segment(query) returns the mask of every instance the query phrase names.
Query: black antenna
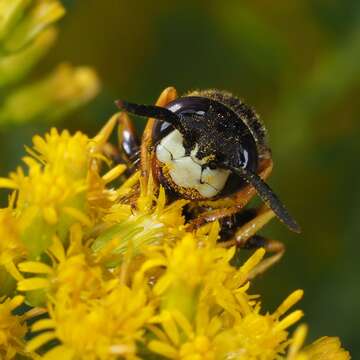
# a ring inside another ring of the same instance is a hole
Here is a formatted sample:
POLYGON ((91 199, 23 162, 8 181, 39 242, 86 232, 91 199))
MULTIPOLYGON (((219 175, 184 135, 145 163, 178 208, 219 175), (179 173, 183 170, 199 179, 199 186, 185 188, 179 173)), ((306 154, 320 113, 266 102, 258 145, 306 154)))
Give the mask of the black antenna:
POLYGON ((290 215, 288 211, 270 187, 255 173, 243 168, 237 168, 227 164, 224 164, 227 168, 242 178, 248 183, 253 186, 258 194, 267 206, 271 208, 279 219, 291 230, 297 233, 302 232, 300 227, 294 218, 290 215))
POLYGON ((168 122, 181 132, 183 129, 181 123, 181 117, 169 110, 165 108, 157 106, 151 105, 141 105, 120 100, 115 101, 115 103, 120 109, 133 114, 140 116, 153 118, 164 121, 168 122))

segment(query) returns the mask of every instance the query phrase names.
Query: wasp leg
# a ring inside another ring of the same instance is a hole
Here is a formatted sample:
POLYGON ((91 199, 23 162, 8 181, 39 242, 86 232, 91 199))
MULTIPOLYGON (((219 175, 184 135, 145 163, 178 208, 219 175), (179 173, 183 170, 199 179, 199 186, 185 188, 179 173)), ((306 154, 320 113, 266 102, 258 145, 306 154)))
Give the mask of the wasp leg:
POLYGON ((218 209, 203 212, 197 217, 196 218, 189 221, 189 225, 187 227, 187 231, 192 231, 207 223, 219 220, 230 217, 235 214, 241 211, 242 207, 240 206, 231 206, 233 207, 229 207, 218 209))
POLYGON ((263 206, 255 213, 255 217, 241 225, 235 232, 235 233, 229 240, 225 241, 219 243, 220 246, 227 247, 236 246, 242 248, 244 248, 247 243, 251 237, 255 236, 258 231, 272 219, 275 215, 272 210, 264 206, 263 206))
POLYGON ((272 255, 264 259, 252 269, 248 276, 249 279, 252 279, 259 275, 263 273, 275 264, 281 259, 285 252, 285 248, 284 244, 279 241, 265 238, 257 235, 249 239, 249 243, 245 248, 249 249, 254 248, 252 249, 263 247, 267 253, 271 253, 272 255))
POLYGON ((117 123, 119 113, 115 114, 110 118, 99 132, 93 139, 93 143, 98 145, 96 146, 104 146, 105 143, 107 143, 117 123))
POLYGON ((118 136, 118 140, 120 151, 120 156, 123 161, 128 165, 128 175, 133 174, 137 169, 140 162, 140 142, 136 132, 135 128, 131 119, 126 113, 122 112, 119 116, 118 136))
POLYGON ((122 151, 125 157, 129 160, 139 155, 140 146, 140 142, 138 137, 134 126, 132 121, 126 112, 120 113, 118 118, 119 122, 118 131, 118 141, 122 151))
POLYGON ((126 162, 122 157, 120 152, 118 148, 112 144, 108 142, 103 147, 103 152, 106 157, 116 164, 122 164, 122 163, 126 164, 126 162))
POLYGON ((104 155, 110 159, 116 164, 124 164, 128 167, 127 174, 131 175, 139 162, 139 158, 140 150, 139 140, 132 122, 126 113, 119 113, 115 115, 118 125, 117 136, 118 134, 118 147, 109 142, 105 143, 103 147, 103 151, 104 155))
POLYGON ((109 141, 110 136, 112 135, 113 131, 116 126, 118 122, 119 113, 115 113, 107 122, 100 131, 93 139, 93 143, 98 145, 96 146, 101 146, 102 153, 108 158, 112 160, 116 160, 119 156, 119 152, 118 151, 109 141))
POLYGON ((249 275, 249 279, 253 278, 258 275, 264 272, 273 265, 280 260, 284 253, 285 249, 284 245, 279 241, 267 239, 256 234, 259 230, 271 220, 275 215, 272 210, 264 206, 258 210, 255 217, 248 221, 237 229, 234 235, 229 240, 219 243, 220 246, 225 247, 237 246, 238 248, 245 249, 256 249, 262 247, 269 253, 274 254, 263 260, 253 269, 249 275))
MULTIPOLYGON (((140 160, 142 175, 146 184, 148 178, 151 171, 151 158, 153 147, 152 139, 152 135, 153 127, 156 119, 149 118, 146 125, 142 138, 140 153, 140 160)), ((167 87, 169 88, 164 89, 160 95, 155 105, 163 107, 169 103, 177 98, 177 94, 176 89, 172 87, 167 87)))

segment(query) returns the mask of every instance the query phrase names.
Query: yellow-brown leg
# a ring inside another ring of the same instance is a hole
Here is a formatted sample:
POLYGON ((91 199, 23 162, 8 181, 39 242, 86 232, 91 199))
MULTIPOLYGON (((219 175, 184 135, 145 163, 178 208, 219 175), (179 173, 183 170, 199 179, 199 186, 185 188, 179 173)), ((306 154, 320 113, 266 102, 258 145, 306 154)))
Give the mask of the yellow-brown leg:
POLYGON ((263 244, 258 247, 263 247, 267 253, 271 253, 272 255, 264 259, 257 265, 251 271, 248 276, 249 279, 252 279, 261 274, 278 262, 281 259, 285 252, 285 248, 284 244, 276 240, 269 239, 263 238, 263 244))
POLYGON ((247 222, 243 225, 237 230, 232 238, 226 241, 218 243, 220 246, 227 247, 236 246, 241 248, 245 247, 250 238, 256 235, 257 232, 272 219, 275 215, 272 210, 264 206, 257 211, 257 215, 251 220, 247 222))
POLYGON ((118 143, 121 150, 121 158, 127 163, 128 167, 128 175, 130 175, 137 169, 140 162, 140 142, 136 132, 135 128, 131 119, 127 113, 123 112, 119 114, 118 139, 118 143))
MULTIPOLYGON (((149 118, 146 125, 142 138, 141 147, 141 167, 142 175, 146 184, 149 175, 151 171, 151 163, 152 159, 151 159, 153 143, 152 145, 152 132, 155 120, 154 118, 149 118)), ((177 98, 177 93, 175 87, 168 87, 161 93, 156 103, 157 106, 164 106, 177 98)))
POLYGON ((272 210, 262 206, 254 218, 246 223, 238 229, 230 240, 224 242, 220 242, 219 245, 223 247, 227 247, 236 246, 241 249, 254 249, 262 247, 266 250, 267 253, 271 253, 272 255, 264 259, 253 269, 249 275, 249 279, 253 278, 258 275, 264 272, 281 259, 285 251, 284 245, 278 241, 269 239, 256 235, 257 232, 272 219, 275 215, 272 210))
POLYGON ((189 223, 187 227, 187 231, 192 231, 207 223, 223 219, 224 218, 229 217, 239 212, 244 207, 240 206, 230 206, 232 207, 228 207, 207 211, 206 211, 194 219, 189 221, 189 223))
POLYGON ((120 113, 116 114, 116 118, 118 125, 117 134, 118 138, 118 142, 117 146, 116 146, 109 142, 105 143, 103 147, 103 152, 106 157, 110 159, 117 164, 122 163, 126 164, 128 167, 128 174, 133 172, 132 169, 136 168, 140 160, 140 145, 138 137, 134 126, 131 119, 129 117, 124 111, 120 113))
POLYGON ((123 158, 122 158, 119 150, 118 147, 115 146, 109 142, 103 146, 103 152, 106 157, 112 160, 116 164, 125 162, 123 158))

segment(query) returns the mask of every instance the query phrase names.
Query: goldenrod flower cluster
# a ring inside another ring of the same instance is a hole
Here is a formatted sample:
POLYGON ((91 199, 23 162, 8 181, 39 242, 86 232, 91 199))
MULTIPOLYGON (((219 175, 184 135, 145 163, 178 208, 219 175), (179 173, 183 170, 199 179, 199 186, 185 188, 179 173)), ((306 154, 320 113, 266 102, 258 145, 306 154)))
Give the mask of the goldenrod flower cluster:
POLYGON ((41 79, 26 85, 14 86, 21 82, 37 64, 48 52, 56 40, 58 34, 58 30, 55 24, 65 15, 65 9, 60 0, 0 0, 0 89, 12 86, 2 98, 0 104, 0 126, 9 123, 23 123, 35 119, 50 119, 58 118, 93 98, 99 92, 99 81, 94 69, 85 66, 75 67, 66 63, 60 64, 48 75, 41 79))
POLYGON ((256 250, 239 268, 232 265, 235 249, 218 246, 219 224, 215 221, 190 232, 182 212, 187 200, 168 201, 163 187, 157 190, 151 177, 146 180, 138 172, 126 177, 126 165, 113 165, 105 152, 106 144, 117 120, 116 114, 93 139, 79 132, 73 135, 53 129, 44 137, 36 136, 24 159, 25 167, 20 167, 7 178, 0 178, 0 186, 11 190, 8 206, 0 211, 0 271, 1 275, 0 324, 0 358, 12 359, 18 356, 29 359, 62 359, 67 360, 90 359, 171 359, 194 360, 232 359, 253 360, 287 359, 291 360, 350 359, 349 353, 342 349, 338 338, 322 338, 307 347, 303 346, 307 330, 305 325, 299 325, 292 336, 288 330, 303 317, 302 310, 292 310, 303 295, 303 290, 295 290, 272 313, 265 310, 258 295, 252 293, 249 275, 261 261, 265 254, 263 249, 256 250))

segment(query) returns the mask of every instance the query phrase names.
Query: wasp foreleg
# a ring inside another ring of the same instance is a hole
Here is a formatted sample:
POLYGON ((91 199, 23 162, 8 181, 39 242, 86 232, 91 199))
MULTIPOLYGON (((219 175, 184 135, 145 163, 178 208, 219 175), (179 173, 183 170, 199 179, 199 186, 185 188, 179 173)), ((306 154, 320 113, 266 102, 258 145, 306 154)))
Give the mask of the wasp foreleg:
POLYGON ((249 275, 250 279, 264 272, 273 265, 280 260, 284 253, 285 249, 284 245, 278 241, 266 238, 257 234, 258 231, 274 217, 273 211, 264 206, 258 210, 252 209, 246 210, 230 218, 222 220, 222 228, 220 234, 222 240, 219 244, 220 246, 227 247, 235 246, 240 249, 253 249, 264 248, 267 253, 271 253, 272 255, 264 259, 253 269, 249 275))

